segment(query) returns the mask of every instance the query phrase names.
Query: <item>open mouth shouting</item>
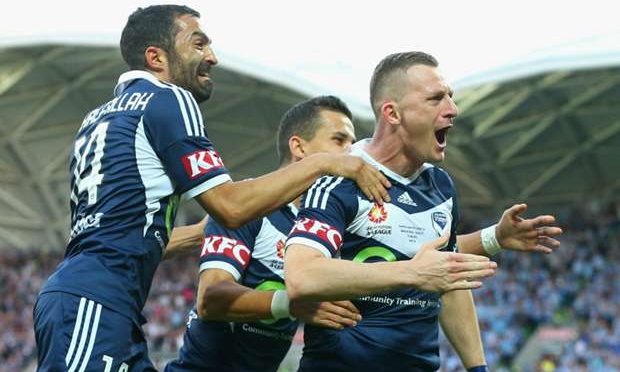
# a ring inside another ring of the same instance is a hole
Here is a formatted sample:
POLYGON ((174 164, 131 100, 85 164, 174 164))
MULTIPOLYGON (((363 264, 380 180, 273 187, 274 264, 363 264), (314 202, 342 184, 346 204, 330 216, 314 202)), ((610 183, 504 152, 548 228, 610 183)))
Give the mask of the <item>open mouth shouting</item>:
POLYGON ((447 126, 442 128, 435 131, 435 137, 438 144, 441 148, 445 148, 447 144, 447 135, 448 131, 452 128, 451 124, 447 126))

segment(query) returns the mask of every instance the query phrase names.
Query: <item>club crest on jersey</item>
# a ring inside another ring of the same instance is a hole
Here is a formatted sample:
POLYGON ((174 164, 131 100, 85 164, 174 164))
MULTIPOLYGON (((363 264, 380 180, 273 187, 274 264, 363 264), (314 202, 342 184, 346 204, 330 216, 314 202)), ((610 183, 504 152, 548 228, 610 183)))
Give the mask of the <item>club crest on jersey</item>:
POLYGON ((387 212, 383 205, 374 204, 371 208, 367 215, 368 215, 369 219, 372 223, 378 224, 383 222, 386 221, 387 217, 387 212))
POLYGON ((238 262, 244 267, 248 266, 251 253, 249 249, 238 240, 223 236, 209 236, 204 239, 200 257, 204 257, 213 254, 223 255, 232 259, 238 262))
POLYGON ((199 176, 207 173, 215 169, 223 167, 224 165, 217 152, 210 150, 200 150, 184 156, 182 159, 184 167, 190 178, 190 179, 194 179, 199 176))
POLYGON ((295 225, 291 231, 291 233, 296 233, 303 232, 312 234, 323 241, 329 244, 336 251, 340 248, 342 241, 342 237, 338 230, 327 224, 318 221, 303 217, 296 222, 295 225))
POLYGON ((433 228, 439 236, 443 235, 447 227, 449 230, 450 222, 450 218, 445 212, 438 211, 431 213, 431 220, 433 228))

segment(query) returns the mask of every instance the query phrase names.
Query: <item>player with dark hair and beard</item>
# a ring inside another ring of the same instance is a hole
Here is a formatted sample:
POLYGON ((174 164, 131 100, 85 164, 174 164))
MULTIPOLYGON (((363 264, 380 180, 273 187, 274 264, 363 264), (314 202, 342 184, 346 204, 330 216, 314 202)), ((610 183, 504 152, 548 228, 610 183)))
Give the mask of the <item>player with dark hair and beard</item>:
POLYGON ((34 308, 34 329, 38 352, 38 371, 154 371, 141 327, 146 321, 141 313, 156 270, 169 239, 179 201, 194 198, 211 217, 229 228, 237 228, 286 204, 297 197, 319 176, 335 174, 354 178, 369 197, 380 202, 389 199, 385 187, 390 187, 387 179, 378 171, 358 157, 342 154, 316 154, 267 175, 233 183, 215 148, 208 138, 198 103, 208 99, 212 90, 211 69, 218 61, 210 45, 211 41, 199 25, 199 12, 185 6, 173 5, 155 5, 139 9, 130 15, 122 33, 120 44, 121 54, 131 70, 121 75, 114 90, 114 98, 88 113, 77 132, 70 162, 70 183, 71 231, 64 258, 41 290, 34 308))

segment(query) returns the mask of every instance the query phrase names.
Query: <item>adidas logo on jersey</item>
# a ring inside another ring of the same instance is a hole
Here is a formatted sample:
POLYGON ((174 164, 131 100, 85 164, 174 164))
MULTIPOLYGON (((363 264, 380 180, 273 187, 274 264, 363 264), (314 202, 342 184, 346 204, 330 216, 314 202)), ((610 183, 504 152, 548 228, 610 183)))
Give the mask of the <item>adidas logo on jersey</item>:
POLYGON ((417 205, 410 196, 406 191, 397 198, 397 201, 403 204, 414 206, 418 206, 417 205))

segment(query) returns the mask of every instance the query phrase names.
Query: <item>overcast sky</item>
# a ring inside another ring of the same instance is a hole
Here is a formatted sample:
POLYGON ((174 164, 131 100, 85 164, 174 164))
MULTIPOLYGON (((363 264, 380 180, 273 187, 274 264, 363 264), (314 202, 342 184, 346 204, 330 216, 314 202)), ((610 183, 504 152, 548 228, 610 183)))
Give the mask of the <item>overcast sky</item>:
MULTIPOLYGON (((585 46, 598 37, 611 35, 620 36, 617 5, 612 1, 593 0, 573 1, 520 0, 515 2, 482 0, 444 1, 414 1, 377 0, 372 2, 327 0, 295 1, 274 0, 244 1, 235 0, 189 1, 183 2, 202 13, 202 27, 214 41, 213 45, 222 64, 287 84, 309 94, 332 93, 339 94, 354 106, 366 104, 369 77, 376 63, 388 53, 406 50, 423 50, 436 56, 446 77, 451 82, 502 65, 513 63, 540 51, 579 43, 585 46)), ((127 16, 139 6, 149 5, 155 2, 134 0, 82 1, 56 0, 25 5, 26 1, 12 0, 3 4, 0 16, 0 46, 15 45, 40 41, 65 41, 93 44, 116 45, 127 16)), ((620 51, 620 39, 614 37, 618 45, 611 45, 620 51)))

